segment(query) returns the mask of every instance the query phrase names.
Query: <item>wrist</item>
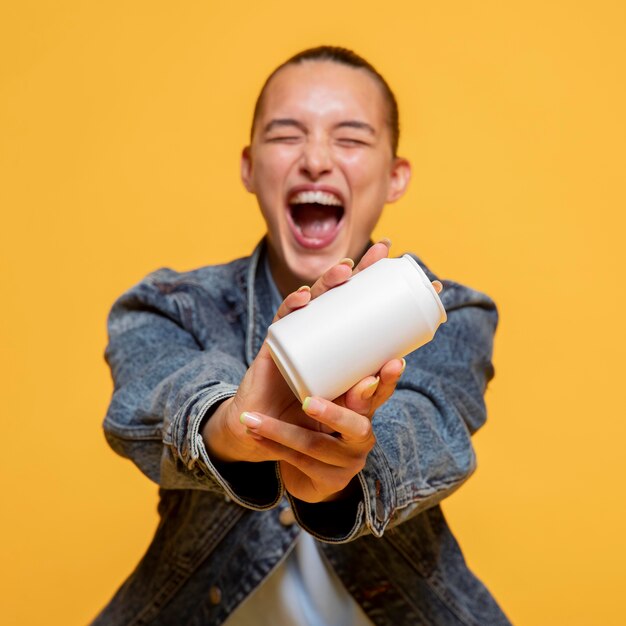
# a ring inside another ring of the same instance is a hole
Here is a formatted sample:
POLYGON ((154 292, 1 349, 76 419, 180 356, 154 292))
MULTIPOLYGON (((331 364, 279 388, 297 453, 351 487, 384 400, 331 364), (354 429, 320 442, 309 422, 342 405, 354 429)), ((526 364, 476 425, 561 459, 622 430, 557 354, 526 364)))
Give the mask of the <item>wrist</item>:
POLYGON ((201 434, 209 457, 216 459, 222 462, 234 462, 240 460, 233 452, 236 450, 235 439, 228 426, 228 420, 230 412, 230 406, 233 402, 233 398, 228 398, 220 403, 203 426, 201 434))
POLYGON ((349 498, 360 497, 362 493, 358 476, 354 476, 345 488, 324 498, 321 502, 331 502, 351 499, 349 498))

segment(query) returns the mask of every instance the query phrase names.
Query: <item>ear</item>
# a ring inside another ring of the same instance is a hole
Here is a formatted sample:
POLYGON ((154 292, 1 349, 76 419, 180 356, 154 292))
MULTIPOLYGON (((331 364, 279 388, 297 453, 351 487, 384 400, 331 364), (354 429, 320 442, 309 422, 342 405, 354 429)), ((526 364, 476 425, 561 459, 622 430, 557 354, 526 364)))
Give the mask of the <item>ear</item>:
POLYGON ((250 147, 246 146, 243 150, 241 156, 241 161, 240 165, 241 171, 241 178, 244 186, 249 193, 254 193, 254 189, 252 181, 252 164, 250 151, 250 147))
POLYGON ((409 184, 411 176, 411 166, 409 161, 404 158, 397 157, 394 161, 391 172, 390 182, 387 197, 387 203, 391 203, 394 202, 403 196, 409 184))

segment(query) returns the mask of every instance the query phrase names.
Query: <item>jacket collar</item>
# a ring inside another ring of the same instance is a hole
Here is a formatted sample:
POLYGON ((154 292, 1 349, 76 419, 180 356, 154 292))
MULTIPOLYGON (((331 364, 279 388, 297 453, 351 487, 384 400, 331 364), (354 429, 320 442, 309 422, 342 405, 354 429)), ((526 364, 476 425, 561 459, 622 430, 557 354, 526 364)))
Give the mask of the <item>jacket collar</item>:
MULTIPOLYGON (((245 355, 248 367, 252 363, 263 343, 267 334, 267 330, 274 316, 271 297, 270 288, 262 265, 267 251, 266 236, 257 245, 248 260, 245 283, 247 319, 246 332, 245 355)), ((369 240, 364 252, 375 242, 369 240)))
POLYGON ((246 329, 245 355, 248 366, 252 363, 262 345, 274 315, 271 300, 270 286, 262 266, 267 247, 265 236, 256 247, 249 259, 246 275, 245 289, 246 295, 247 322, 246 329))

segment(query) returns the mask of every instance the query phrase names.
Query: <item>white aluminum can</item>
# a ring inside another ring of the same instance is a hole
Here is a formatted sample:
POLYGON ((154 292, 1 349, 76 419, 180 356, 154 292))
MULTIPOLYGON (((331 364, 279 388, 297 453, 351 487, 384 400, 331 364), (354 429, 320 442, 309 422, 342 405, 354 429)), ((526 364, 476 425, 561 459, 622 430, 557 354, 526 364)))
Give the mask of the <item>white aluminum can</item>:
POLYGON ((293 312, 270 326, 267 337, 267 343, 274 361, 295 395, 303 402, 305 397, 315 395, 331 400, 341 395, 366 376, 376 374, 386 361, 404 356, 431 340, 440 324, 446 321, 447 317, 442 302, 427 276, 415 260, 409 254, 399 258, 384 258, 350 278, 347 282, 324 293, 304 307, 293 312))

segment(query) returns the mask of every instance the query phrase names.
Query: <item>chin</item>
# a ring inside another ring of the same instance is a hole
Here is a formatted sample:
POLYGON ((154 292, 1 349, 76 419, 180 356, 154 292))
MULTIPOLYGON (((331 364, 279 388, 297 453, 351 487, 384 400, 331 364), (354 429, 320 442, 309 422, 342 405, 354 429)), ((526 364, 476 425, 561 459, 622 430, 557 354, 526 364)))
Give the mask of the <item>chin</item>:
POLYGON ((296 264, 294 268, 294 274, 298 276, 304 284, 312 285, 332 264, 332 260, 328 263, 324 257, 313 259, 307 259, 306 261, 296 264))

